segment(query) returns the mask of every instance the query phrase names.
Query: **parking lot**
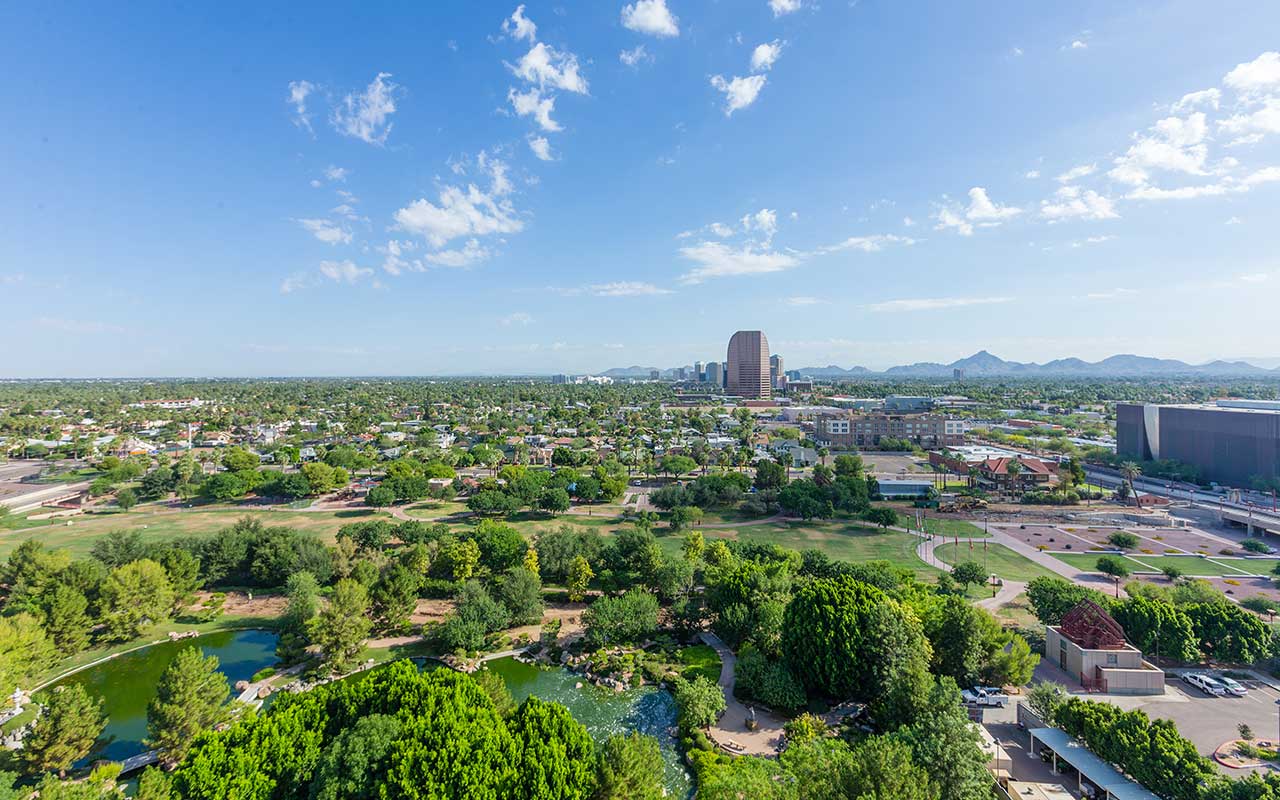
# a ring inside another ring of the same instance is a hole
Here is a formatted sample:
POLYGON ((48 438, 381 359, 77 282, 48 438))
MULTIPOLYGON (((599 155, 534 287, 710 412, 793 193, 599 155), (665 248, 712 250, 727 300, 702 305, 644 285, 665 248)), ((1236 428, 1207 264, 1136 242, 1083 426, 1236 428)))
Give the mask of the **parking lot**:
MULTIPOLYGON (((1256 684, 1245 697, 1211 697, 1182 682, 1177 675, 1167 674, 1164 696, 1125 696, 1076 693, 1086 699, 1108 702, 1126 710, 1140 709, 1153 718, 1163 718, 1173 721, 1182 735, 1191 741, 1202 755, 1209 756, 1223 743, 1239 738, 1237 726, 1242 723, 1249 725, 1259 740, 1280 741, 1280 692, 1264 684, 1256 684)), ((1041 662, 1036 671, 1037 680, 1049 680, 1073 688, 1070 679, 1053 665, 1041 662)))

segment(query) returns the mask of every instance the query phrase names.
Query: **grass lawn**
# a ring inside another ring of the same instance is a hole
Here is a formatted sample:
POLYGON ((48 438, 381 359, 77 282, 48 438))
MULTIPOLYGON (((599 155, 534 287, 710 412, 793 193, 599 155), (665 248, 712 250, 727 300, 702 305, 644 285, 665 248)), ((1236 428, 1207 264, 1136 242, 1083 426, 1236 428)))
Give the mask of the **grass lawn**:
POLYGON ((713 648, 704 644, 684 648, 680 652, 680 660, 685 666, 680 673, 686 680, 694 680, 697 676, 702 675, 714 682, 718 681, 721 671, 722 664, 719 656, 713 648))
MULTIPOLYGON (((1236 577, 1246 574, 1268 575, 1280 559, 1263 559, 1205 558, 1194 556, 1155 556, 1134 554, 1125 557, 1131 571, 1158 572, 1167 566, 1176 566, 1189 576, 1226 577, 1236 577)), ((1053 552, 1053 557, 1081 570, 1096 572, 1096 563, 1101 553, 1063 553, 1053 552)))
POLYGON ((145 506, 129 512, 94 513, 75 517, 51 520, 39 527, 17 531, 0 532, 0 557, 4 557, 26 538, 36 538, 53 548, 66 548, 79 557, 87 556, 95 539, 113 530, 139 530, 145 542, 197 535, 207 535, 232 524, 240 518, 246 516, 258 518, 267 526, 285 526, 301 531, 312 533, 329 542, 343 525, 379 516, 389 518, 385 512, 360 509, 340 511, 310 512, 276 510, 260 507, 217 507, 176 510, 154 506, 145 506))
MULTIPOLYGON (((795 550, 818 549, 833 559, 854 562, 863 562, 882 559, 912 570, 920 578, 933 580, 939 571, 921 561, 914 553, 920 539, 909 534, 894 531, 880 532, 876 528, 860 524, 815 520, 808 522, 771 523, 730 529, 698 528, 708 540, 720 539, 772 543, 795 550)), ((664 531, 658 531, 660 547, 672 554, 680 553, 682 535, 662 535, 664 531)))
POLYGON ((981 526, 967 521, 925 516, 925 530, 930 533, 948 538, 958 537, 962 539, 985 537, 989 535, 981 526))
POLYGON ((425 501, 412 504, 405 508, 406 513, 411 517, 422 519, 430 519, 468 512, 466 504, 462 502, 452 501, 425 501))
POLYGON ((940 560, 952 564, 970 560, 986 564, 988 571, 1006 580, 1027 581, 1037 577, 1046 576, 1056 577, 1057 574, 1002 545, 992 544, 987 546, 985 554, 981 543, 976 543, 971 551, 967 543, 962 542, 957 550, 956 544, 947 544, 938 546, 935 551, 940 560))

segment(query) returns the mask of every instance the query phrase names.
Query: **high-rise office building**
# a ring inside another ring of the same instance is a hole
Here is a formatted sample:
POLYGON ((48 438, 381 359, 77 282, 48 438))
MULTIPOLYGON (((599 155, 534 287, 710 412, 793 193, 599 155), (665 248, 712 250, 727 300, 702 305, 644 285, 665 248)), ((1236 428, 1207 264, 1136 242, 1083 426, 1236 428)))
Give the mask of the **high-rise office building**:
POLYGON ((657 381, 661 378, 660 371, 655 369, 650 371, 649 376, 650 381, 657 381))
POLYGON ((785 377, 784 368, 784 362, 782 357, 778 355, 772 355, 769 360, 770 374, 770 384, 776 390, 780 388, 785 377))
POLYGON ((748 399, 767 399, 771 397, 769 346, 767 339, 762 331, 738 331, 731 338, 728 345, 726 363, 727 375, 726 384, 728 393, 748 399))
POLYGON ((705 365, 706 382, 715 386, 720 387, 724 386, 724 377, 722 365, 718 362, 710 362, 705 365))
POLYGON ((693 374, 692 378, 694 381, 701 382, 705 380, 704 373, 704 368, 702 362, 695 361, 693 367, 693 374))

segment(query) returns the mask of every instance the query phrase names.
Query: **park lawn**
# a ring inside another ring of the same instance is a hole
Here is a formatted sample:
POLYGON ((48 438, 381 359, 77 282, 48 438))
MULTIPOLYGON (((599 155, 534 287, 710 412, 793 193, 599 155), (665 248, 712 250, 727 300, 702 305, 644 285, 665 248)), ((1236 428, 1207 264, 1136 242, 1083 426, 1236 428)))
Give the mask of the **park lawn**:
POLYGON ((702 525, 750 522, 765 519, 774 515, 769 512, 763 515, 747 513, 739 507, 726 509, 705 511, 701 521, 702 525))
POLYGON ((980 526, 968 521, 944 518, 925 516, 925 531, 946 538, 953 538, 958 537, 962 539, 986 537, 990 535, 980 526))
MULTIPOLYGON (((918 578, 934 579, 939 571, 920 560, 914 551, 920 542, 918 537, 898 531, 885 531, 863 524, 814 520, 807 522, 784 522, 745 526, 738 528, 691 528, 700 531, 708 541, 719 539, 769 543, 796 550, 817 549, 833 559, 857 563, 875 560, 885 560, 913 571, 918 578)), ((659 544, 667 553, 676 554, 681 550, 682 535, 664 535, 665 530, 659 530, 659 544)))
POLYGON ((1031 608, 1026 593, 1020 594, 1007 604, 992 610, 993 614, 1004 627, 1035 628, 1038 624, 1038 620, 1031 608))
POLYGON ((713 682, 719 681, 722 665, 721 659, 713 647, 703 644, 683 648, 680 652, 680 660, 685 666, 681 671, 681 676, 687 680, 693 680, 700 675, 713 682))
POLYGON ((450 501, 424 501, 408 505, 404 510, 407 515, 416 519, 428 520, 446 516, 467 513, 468 509, 464 502, 450 501))
POLYGON ((985 553, 982 543, 975 543, 971 550, 967 543, 962 542, 957 550, 956 544, 939 545, 934 551, 941 561, 954 565, 962 561, 975 561, 986 566, 989 572, 1005 580, 1026 581, 1042 576, 1057 577, 1057 574, 1003 545, 988 544, 985 553))
POLYGON ((146 542, 191 536, 204 536, 231 525, 244 516, 259 519, 265 526, 282 526, 313 534, 328 542, 333 540, 338 529, 344 525, 378 517, 391 519, 386 513, 368 509, 310 512, 273 510, 269 507, 204 507, 182 510, 148 506, 128 512, 97 513, 68 518, 50 520, 38 527, 0 533, 0 557, 5 557, 25 539, 35 538, 52 548, 66 548, 79 557, 87 556, 95 539, 115 530, 137 530, 146 542))
MULTIPOLYGON (((1155 556, 1139 554, 1124 555, 1132 572, 1160 572, 1165 566, 1177 566, 1187 576, 1222 577, 1237 577, 1247 574, 1267 575, 1279 563, 1280 559, 1258 559, 1204 558, 1196 556, 1155 556)), ((1052 552, 1051 556, 1083 571, 1097 572, 1096 564, 1099 557, 1106 553, 1070 553, 1052 552)))

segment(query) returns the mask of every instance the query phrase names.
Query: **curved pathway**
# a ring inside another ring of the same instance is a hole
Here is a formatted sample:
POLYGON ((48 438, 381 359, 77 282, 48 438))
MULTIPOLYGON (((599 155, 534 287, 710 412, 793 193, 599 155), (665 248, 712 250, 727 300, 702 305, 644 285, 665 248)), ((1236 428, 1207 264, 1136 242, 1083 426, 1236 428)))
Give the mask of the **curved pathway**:
POLYGON ((707 731, 709 737, 727 752, 737 755, 775 756, 783 741, 783 718, 762 708, 753 709, 757 727, 753 732, 746 729, 746 721, 750 718, 752 709, 734 696, 736 656, 720 638, 710 631, 704 631, 699 634, 702 641, 716 650, 723 663, 718 683, 725 695, 726 710, 717 723, 707 731))

